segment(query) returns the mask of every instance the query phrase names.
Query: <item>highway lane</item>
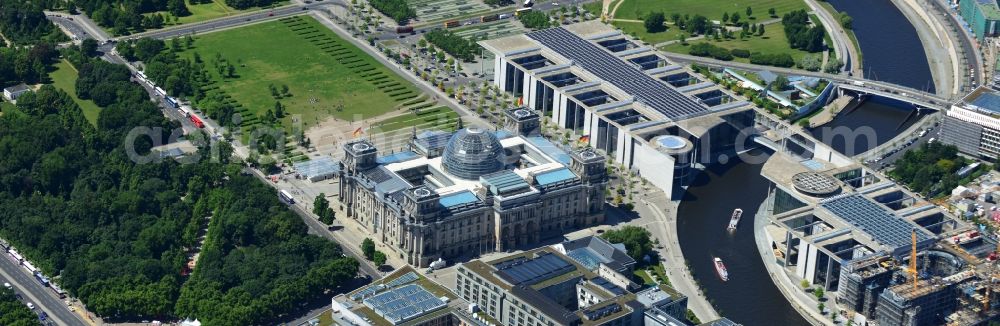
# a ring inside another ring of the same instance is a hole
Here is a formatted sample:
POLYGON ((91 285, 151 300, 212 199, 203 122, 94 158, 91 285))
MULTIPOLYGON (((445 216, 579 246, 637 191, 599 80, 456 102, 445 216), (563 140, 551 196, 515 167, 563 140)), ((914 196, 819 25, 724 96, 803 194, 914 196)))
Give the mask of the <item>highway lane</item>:
POLYGON ((48 288, 43 286, 24 268, 15 263, 9 255, 5 253, 0 258, 0 274, 6 282, 11 283, 24 298, 24 301, 33 303, 36 307, 36 312, 39 310, 46 312, 53 321, 59 325, 85 325, 86 323, 76 314, 70 311, 67 305, 60 299, 48 288))
POLYGON ((119 39, 132 39, 149 37, 159 39, 168 39, 180 36, 202 33, 224 29, 237 27, 248 24, 272 20, 304 13, 312 9, 328 5, 330 1, 324 1, 304 5, 294 4, 272 9, 268 9, 196 23, 181 25, 174 27, 123 36, 119 39))

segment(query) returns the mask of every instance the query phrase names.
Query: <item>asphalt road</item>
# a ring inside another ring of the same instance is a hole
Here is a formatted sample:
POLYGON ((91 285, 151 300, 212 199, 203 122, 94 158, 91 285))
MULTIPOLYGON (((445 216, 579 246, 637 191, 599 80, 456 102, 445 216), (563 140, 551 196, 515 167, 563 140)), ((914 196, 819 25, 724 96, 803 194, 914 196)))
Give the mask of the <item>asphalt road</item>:
POLYGON ((888 167, 894 165, 895 161, 902 157, 907 152, 912 149, 916 148, 927 142, 931 138, 940 139, 941 127, 939 123, 937 126, 930 127, 930 130, 922 137, 917 138, 914 142, 906 146, 897 147, 895 151, 888 154, 883 157, 877 162, 865 163, 866 164, 873 169, 877 170, 881 170, 885 167, 888 167))
POLYGON ((60 299, 48 288, 43 286, 24 268, 16 264, 8 254, 4 253, 0 259, 0 276, 2 276, 5 282, 11 283, 19 294, 23 296, 25 302, 32 302, 36 307, 36 313, 40 310, 46 312, 53 321, 59 325, 85 325, 85 322, 76 314, 70 311, 67 305, 60 299))
POLYGON ((323 1, 305 5, 293 4, 268 10, 263 10, 245 14, 232 16, 198 23, 186 24, 175 27, 168 28, 120 37, 124 39, 144 38, 148 37, 160 39, 168 39, 180 36, 188 35, 241 26, 252 23, 277 19, 304 13, 311 9, 334 4, 334 1, 323 1))
MULTIPOLYGON (((971 69, 971 81, 977 82, 977 85, 981 85, 983 81, 982 67, 984 67, 983 59, 975 45, 975 41, 970 33, 964 30, 960 30, 956 34, 960 34, 959 39, 962 46, 962 50, 965 54, 969 67, 962 67, 963 70, 967 68, 971 69)), ((951 20, 948 25, 953 26, 963 26, 962 22, 950 8, 939 0, 929 0, 938 10, 946 14, 951 20)), ((954 76, 955 80, 961 78, 961 76, 954 76)))

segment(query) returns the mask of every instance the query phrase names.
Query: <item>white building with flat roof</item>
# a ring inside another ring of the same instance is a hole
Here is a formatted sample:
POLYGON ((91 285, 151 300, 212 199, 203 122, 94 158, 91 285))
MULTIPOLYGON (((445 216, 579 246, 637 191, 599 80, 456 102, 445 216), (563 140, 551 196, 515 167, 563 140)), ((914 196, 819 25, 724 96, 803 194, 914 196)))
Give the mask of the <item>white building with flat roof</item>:
POLYGON ((568 129, 595 148, 626 168, 636 171, 670 196, 687 185, 694 164, 729 160, 736 154, 734 149, 740 134, 753 126, 754 113, 749 103, 733 96, 726 90, 697 76, 686 68, 668 61, 654 49, 640 45, 609 26, 599 22, 591 21, 534 32, 478 42, 495 56, 493 84, 520 99, 524 106, 548 118, 561 128, 568 129))

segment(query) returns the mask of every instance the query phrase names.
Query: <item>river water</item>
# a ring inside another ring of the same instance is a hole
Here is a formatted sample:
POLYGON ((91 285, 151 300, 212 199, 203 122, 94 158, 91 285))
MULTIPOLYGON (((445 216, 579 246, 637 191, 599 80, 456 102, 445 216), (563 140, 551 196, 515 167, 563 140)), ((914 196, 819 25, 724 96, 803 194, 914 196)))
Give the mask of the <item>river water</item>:
MULTIPOLYGON (((688 190, 679 207, 677 225, 679 241, 685 258, 694 277, 720 314, 745 325, 808 325, 807 321, 795 311, 771 280, 756 247, 752 229, 754 214, 766 197, 768 181, 760 175, 761 165, 736 162, 711 167, 699 176, 688 190), (725 229, 734 208, 742 208, 745 212, 738 231, 732 236, 725 229), (720 257, 726 264, 730 277, 729 282, 723 282, 717 275, 712 263, 712 257, 720 257)), ((853 19, 853 27, 863 54, 863 65, 867 79, 885 81, 934 93, 934 85, 924 50, 913 26, 890 0, 827 0, 839 11, 846 11, 853 19)), ((899 134, 921 117, 909 117, 911 106, 890 100, 872 99, 850 113, 844 111, 824 127, 846 127, 854 131, 867 127, 874 131, 875 144, 881 144, 899 134)), ((841 152, 864 152, 872 147, 865 138, 853 138, 853 149, 843 137, 834 137, 827 144, 841 152)), ((823 127, 810 131, 823 142, 823 127)))
POLYGON ((918 121, 929 111, 924 110, 921 114, 913 114, 913 105, 890 99, 877 97, 873 97, 854 110, 845 110, 840 113, 830 122, 820 127, 811 129, 810 133, 818 140, 828 145, 837 151, 849 156, 857 155, 867 151, 892 139, 918 121))
POLYGON ((836 10, 847 12, 853 19, 852 25, 862 52, 862 62, 866 78, 893 83, 933 93, 934 85, 926 55, 921 42, 913 26, 894 4, 891 0, 827 0, 836 10))
POLYGON ((806 321, 796 312, 770 279, 755 244, 752 226, 755 213, 766 197, 768 181, 759 174, 762 165, 737 162, 724 165, 714 166, 699 175, 687 192, 679 207, 677 223, 678 235, 683 254, 694 277, 698 281, 706 295, 720 314, 744 325, 809 325, 806 321), (734 208, 742 208, 745 212, 735 235, 725 231, 734 208), (712 263, 713 256, 721 258, 727 267, 730 277, 728 282, 723 282, 717 275, 712 263))

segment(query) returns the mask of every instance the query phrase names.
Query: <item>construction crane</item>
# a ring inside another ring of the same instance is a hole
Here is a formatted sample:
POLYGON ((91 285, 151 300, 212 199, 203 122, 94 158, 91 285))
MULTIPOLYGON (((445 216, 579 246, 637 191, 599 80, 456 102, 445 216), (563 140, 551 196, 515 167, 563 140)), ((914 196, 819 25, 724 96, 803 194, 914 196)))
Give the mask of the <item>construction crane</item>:
POLYGON ((908 270, 912 277, 913 285, 915 291, 918 287, 917 281, 918 279, 917 262, 917 241, 916 228, 911 231, 911 237, 912 243, 910 261, 908 270))
MULTIPOLYGON (((985 315, 990 307, 990 299, 993 282, 994 277, 997 275, 997 267, 996 262, 989 262, 988 260, 987 264, 991 264, 989 267, 990 272, 987 280, 986 281, 986 288, 985 295, 983 301, 983 307, 982 311, 985 315)), ((998 241, 996 252, 1000 252, 1000 241, 998 241)))

